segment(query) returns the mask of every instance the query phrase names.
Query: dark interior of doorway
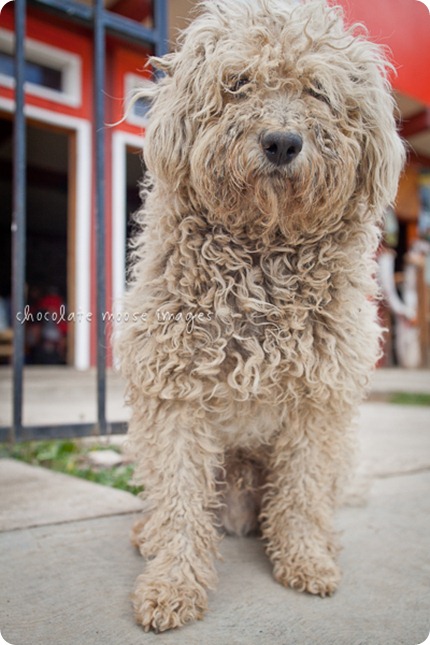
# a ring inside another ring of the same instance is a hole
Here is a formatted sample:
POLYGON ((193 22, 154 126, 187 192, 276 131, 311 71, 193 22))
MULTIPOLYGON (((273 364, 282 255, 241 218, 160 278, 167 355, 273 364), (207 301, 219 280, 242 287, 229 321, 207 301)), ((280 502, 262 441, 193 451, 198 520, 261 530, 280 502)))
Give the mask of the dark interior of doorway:
MULTIPOLYGON (((26 242, 26 302, 30 319, 26 323, 26 364, 65 364, 67 355, 67 324, 58 321, 60 308, 67 305, 67 251, 68 173, 69 138, 66 133, 30 124, 27 128, 27 198, 26 203, 27 219, 26 242)), ((0 256, 2 263, 0 278, 0 293, 3 313, 1 325, 12 326, 10 309, 11 291, 11 228, 13 201, 12 186, 13 122, 7 118, 0 118, 0 256)))

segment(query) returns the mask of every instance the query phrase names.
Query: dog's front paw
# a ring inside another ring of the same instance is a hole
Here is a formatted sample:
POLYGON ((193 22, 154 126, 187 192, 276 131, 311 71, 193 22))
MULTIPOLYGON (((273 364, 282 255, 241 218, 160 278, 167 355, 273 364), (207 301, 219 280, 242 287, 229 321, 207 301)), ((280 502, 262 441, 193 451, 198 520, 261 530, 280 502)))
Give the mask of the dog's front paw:
POLYGON ((153 630, 159 632, 178 627, 202 618, 207 607, 207 595, 204 589, 197 583, 177 583, 167 580, 154 580, 144 574, 139 576, 133 596, 133 605, 137 622, 142 625, 145 631, 153 630))
POLYGON ((285 586, 290 587, 299 591, 305 591, 312 594, 319 595, 323 597, 332 595, 337 590, 341 575, 339 567, 328 554, 317 559, 308 559, 300 561, 279 561, 274 564, 274 576, 276 580, 285 586))

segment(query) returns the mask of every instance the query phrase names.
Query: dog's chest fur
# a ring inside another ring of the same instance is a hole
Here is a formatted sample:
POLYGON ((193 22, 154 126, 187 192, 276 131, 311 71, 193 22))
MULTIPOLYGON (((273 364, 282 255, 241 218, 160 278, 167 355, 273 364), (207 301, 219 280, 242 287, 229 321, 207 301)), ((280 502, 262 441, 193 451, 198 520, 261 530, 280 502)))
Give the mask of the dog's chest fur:
POLYGON ((198 350, 193 354, 192 367, 200 377, 208 376, 212 383, 216 381, 218 390, 241 400, 255 400, 281 403, 293 395, 310 393, 311 383, 321 389, 324 383, 318 367, 332 371, 331 378, 339 372, 342 358, 355 352, 350 343, 347 317, 348 301, 356 303, 351 308, 350 321, 352 329, 362 299, 353 287, 345 253, 328 238, 290 246, 284 241, 273 244, 266 250, 255 243, 243 244, 222 229, 194 232, 187 244, 176 247, 176 261, 181 268, 178 277, 183 308, 191 307, 212 314, 211 320, 194 326, 191 343, 198 350), (345 323, 337 326, 332 324, 341 305, 345 323), (211 360, 205 361, 206 351, 209 344, 211 348, 211 360), (340 271, 335 266, 341 256, 344 270, 340 271))

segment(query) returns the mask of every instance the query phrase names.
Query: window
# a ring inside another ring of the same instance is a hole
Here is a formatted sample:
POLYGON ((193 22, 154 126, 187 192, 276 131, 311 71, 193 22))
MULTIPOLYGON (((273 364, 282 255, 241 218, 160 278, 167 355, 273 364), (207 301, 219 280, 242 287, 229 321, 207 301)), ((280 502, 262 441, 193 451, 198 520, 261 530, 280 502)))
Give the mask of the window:
MULTIPOLYGON (((150 108, 150 102, 143 98, 139 98, 133 102, 129 110, 127 110, 128 105, 126 103, 126 120, 132 124, 145 127, 147 119, 147 114, 150 108)), ((138 90, 144 86, 145 79, 135 74, 125 74, 125 94, 127 103, 129 103, 138 90)))
MULTIPOLYGON (((25 80, 30 83, 62 92, 63 76, 61 70, 54 69, 47 66, 26 61, 25 70, 25 80)), ((0 74, 12 77, 14 76, 14 64, 13 55, 1 52, 0 53, 0 74)))
MULTIPOLYGON (((50 100, 77 107, 81 102, 81 61, 79 56, 28 38, 25 47, 26 62, 25 69, 26 89, 29 93, 50 100)), ((0 28, 0 84, 9 87, 14 87, 14 62, 13 58, 14 42, 14 36, 12 32, 0 28)))
POLYGON ((134 103, 132 109, 132 113, 136 118, 140 119, 144 122, 150 107, 150 103, 146 99, 138 98, 134 103))

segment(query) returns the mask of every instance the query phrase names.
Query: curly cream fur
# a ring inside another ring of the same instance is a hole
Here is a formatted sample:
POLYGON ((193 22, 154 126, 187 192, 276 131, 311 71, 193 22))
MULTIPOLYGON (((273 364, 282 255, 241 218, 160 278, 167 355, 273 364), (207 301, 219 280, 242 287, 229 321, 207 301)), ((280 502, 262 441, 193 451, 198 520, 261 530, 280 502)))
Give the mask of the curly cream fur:
POLYGON ((148 562, 133 594, 137 619, 146 629, 165 630, 202 617, 207 604, 206 589, 215 586, 219 518, 229 529, 256 528, 251 515, 259 509, 259 523, 276 578, 284 585, 322 595, 333 593, 339 581, 332 517, 341 483, 351 468, 354 441, 350 426, 378 355, 380 334, 375 311, 375 255, 383 211, 394 199, 404 152, 396 131, 383 51, 367 40, 362 27, 345 28, 341 10, 317 0, 298 4, 285 0, 214 0, 202 3, 200 15, 184 33, 179 51, 152 62, 166 74, 143 92, 152 102, 145 142, 145 161, 150 173, 143 188, 144 205, 138 219, 142 230, 133 243, 133 267, 117 347, 133 413, 128 434, 137 459, 136 480, 145 486, 149 512, 136 528, 134 538, 148 562), (260 137, 267 131, 296 132, 303 140, 303 149, 291 165, 275 167, 264 154, 260 137), (244 506, 244 520, 238 520, 238 504, 244 506))

